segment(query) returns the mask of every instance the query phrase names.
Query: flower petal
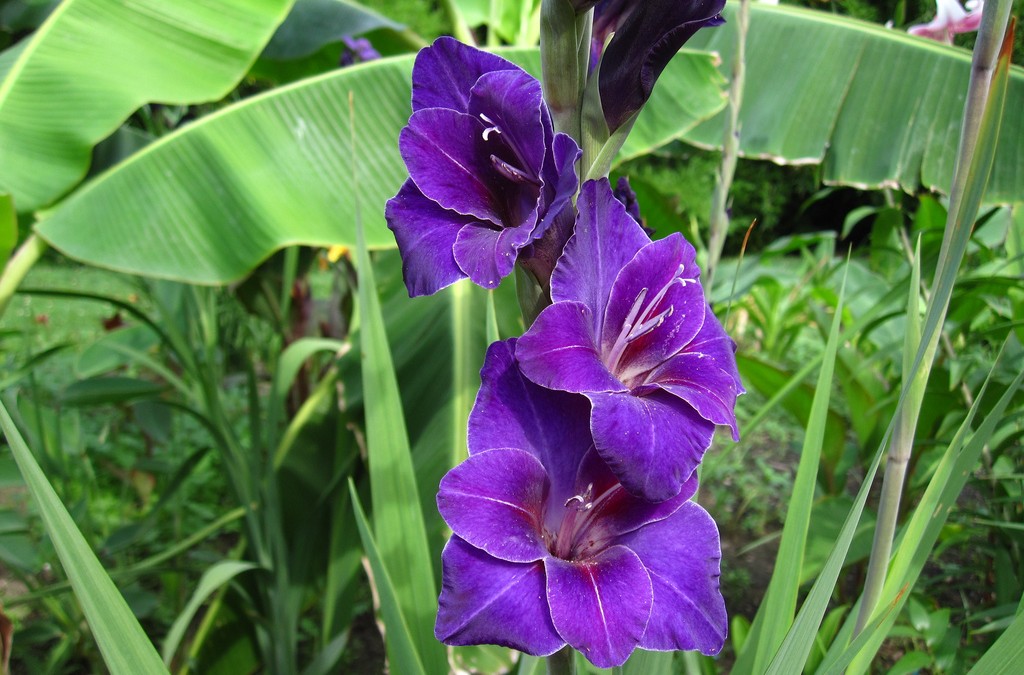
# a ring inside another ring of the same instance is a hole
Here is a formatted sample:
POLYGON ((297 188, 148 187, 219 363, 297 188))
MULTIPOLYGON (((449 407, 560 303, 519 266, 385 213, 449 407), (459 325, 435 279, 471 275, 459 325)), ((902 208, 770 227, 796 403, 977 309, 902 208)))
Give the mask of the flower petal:
POLYGON ((545 387, 572 392, 603 392, 626 391, 626 387, 611 374, 602 362, 596 346, 596 338, 592 332, 593 320, 593 310, 581 302, 559 302, 545 308, 538 316, 531 327, 517 342, 517 356, 524 374, 533 381, 545 387))
POLYGON ((636 221, 629 217, 623 204, 614 197, 607 179, 584 182, 577 200, 578 217, 574 233, 566 245, 562 256, 556 266, 551 278, 551 295, 553 301, 579 301, 592 311, 593 335, 602 336, 606 307, 614 281, 621 270, 643 246, 649 244, 650 240, 636 221))
POLYGON ((499 197, 495 192, 495 186, 504 182, 495 170, 485 149, 482 136, 485 128, 481 121, 467 114, 439 108, 429 108, 415 112, 399 135, 399 149, 414 182, 423 194, 445 208, 499 225, 503 223, 503 214, 499 212, 499 197))
POLYGON ((669 62, 687 40, 701 27, 719 25, 723 22, 719 14, 725 6, 725 0, 647 0, 643 2, 617 3, 617 7, 623 7, 624 16, 617 24, 614 35, 606 49, 600 65, 599 87, 602 108, 609 130, 613 132, 642 108, 650 96, 656 81, 669 62))
POLYGON ((723 648, 728 626, 725 604, 719 586, 721 552, 717 527, 708 513, 696 503, 686 502, 670 517, 638 530, 623 540, 623 544, 633 550, 639 557, 648 571, 654 590, 654 602, 650 620, 639 646, 646 649, 665 651, 672 650, 697 650, 706 655, 715 655, 723 648))
POLYGON ((572 562, 550 557, 545 559, 548 598, 554 627, 568 644, 579 651, 598 667, 608 668, 621 665, 629 656, 643 636, 651 611, 653 595, 650 579, 638 556, 624 546, 615 546, 584 562, 572 562))
POLYGON ((591 393, 586 395, 592 402, 591 426, 596 448, 626 489, 639 497, 656 502, 671 498, 678 494, 699 463, 713 436, 714 425, 702 417, 687 403, 666 392, 656 390, 643 396, 635 396, 629 393, 591 393))
POLYGON ((663 314, 661 323, 647 333, 631 341, 614 369, 620 380, 628 384, 662 363, 694 339, 704 322, 706 304, 695 260, 696 250, 677 232, 668 237, 645 246, 622 268, 612 288, 605 319, 604 333, 601 337, 602 353, 609 354, 620 337, 625 322, 637 302, 644 308, 664 292, 663 296, 647 316, 641 315, 635 321, 663 314))
POLYGON ((447 108, 466 113, 469 109, 470 91, 479 78, 487 72, 502 70, 522 71, 519 67, 500 57, 468 46, 450 37, 441 37, 430 46, 420 51, 416 57, 412 77, 413 86, 412 97, 413 112, 425 108, 447 108))
POLYGON ((543 388, 528 380, 521 372, 516 362, 517 340, 492 343, 488 348, 481 373, 481 386, 469 418, 468 446, 471 456, 493 448, 518 448, 528 451, 541 462, 548 472, 553 502, 562 503, 571 496, 580 460, 592 445, 589 427, 590 406, 585 397, 543 388))
POLYGON ((388 227, 395 235, 403 262, 403 275, 410 296, 429 295, 465 277, 464 273, 456 263, 453 250, 459 232, 472 219, 440 207, 437 203, 425 197, 411 180, 407 180, 396 196, 387 202, 385 213, 388 227))
POLYGON ((507 70, 483 74, 471 90, 469 114, 482 120, 485 126, 493 129, 485 141, 485 147, 494 148, 502 159, 538 177, 545 158, 545 140, 541 119, 543 108, 541 86, 538 80, 524 72, 507 70), (501 156, 499 149, 505 145, 512 153, 508 156, 501 156))
POLYGON ((454 255, 460 269, 476 284, 489 289, 497 288, 502 278, 510 274, 514 266, 517 252, 523 245, 522 239, 529 239, 529 232, 524 228, 500 230, 484 226, 470 226, 462 229, 457 236, 454 248, 454 255))
POLYGON ((545 502, 548 491, 548 478, 544 467, 531 453, 518 449, 494 449, 471 456, 448 472, 441 480, 437 499, 438 511, 456 535, 493 556, 510 562, 533 562, 545 556, 547 551, 541 538, 545 502))
POLYGON ((436 639, 450 645, 494 644, 505 646, 536 656, 548 656, 566 644, 554 629, 547 604, 544 565, 539 562, 523 564, 500 561, 453 535, 442 553, 442 588, 435 630, 436 639))
POLYGON ((684 351, 650 373, 648 380, 693 406, 701 416, 713 423, 730 426, 734 440, 740 440, 734 409, 737 397, 745 391, 741 384, 734 354, 736 345, 728 336, 708 306, 704 323, 700 332, 684 351))

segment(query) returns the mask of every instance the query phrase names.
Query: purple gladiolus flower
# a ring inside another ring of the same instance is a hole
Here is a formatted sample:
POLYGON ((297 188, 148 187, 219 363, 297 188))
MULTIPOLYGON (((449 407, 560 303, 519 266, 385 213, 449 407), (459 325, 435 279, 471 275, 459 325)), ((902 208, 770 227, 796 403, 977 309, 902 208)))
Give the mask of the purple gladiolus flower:
POLYGON ((731 426, 734 439, 739 439, 734 407, 737 396, 743 392, 734 357, 735 346, 705 302, 693 248, 678 232, 652 243, 613 195, 607 179, 584 183, 577 202, 579 214, 574 232, 550 278, 552 305, 544 309, 518 344, 517 355, 523 373, 534 382, 551 389, 584 394, 592 403, 590 426, 598 452, 627 490, 653 502, 674 497, 684 486, 710 444, 716 424, 731 426))
POLYGON ((498 644, 539 656, 549 655, 568 644, 602 668, 621 665, 636 647, 654 650, 698 650, 708 655, 718 653, 724 644, 728 622, 719 584, 720 545, 717 528, 707 512, 689 500, 696 488, 696 477, 690 477, 674 498, 658 503, 644 501, 626 492, 594 451, 587 423, 587 402, 581 396, 543 389, 523 377, 516 364, 516 340, 492 344, 482 371, 483 384, 470 420, 470 457, 443 477, 437 499, 439 511, 454 532, 442 555, 443 577, 435 635, 448 645, 498 644))
MULTIPOLYGON (((597 46, 603 45, 608 36, 614 34, 604 51, 599 78, 600 98, 607 127, 613 132, 643 108, 650 96, 656 81, 670 61, 687 40, 701 28, 719 25, 725 22, 720 15, 726 0, 603 0, 596 3, 592 37, 597 46)), ((579 4, 581 9, 593 3, 579 4)))
POLYGON ((411 296, 430 294, 465 277, 490 289, 511 272, 519 252, 544 234, 561 210, 569 206, 578 184, 574 166, 581 150, 567 134, 555 133, 537 80, 503 58, 466 46, 450 38, 441 38, 418 54, 413 71, 412 116, 400 135, 399 148, 411 176, 386 206, 387 226, 394 232, 403 260, 403 274, 411 296))

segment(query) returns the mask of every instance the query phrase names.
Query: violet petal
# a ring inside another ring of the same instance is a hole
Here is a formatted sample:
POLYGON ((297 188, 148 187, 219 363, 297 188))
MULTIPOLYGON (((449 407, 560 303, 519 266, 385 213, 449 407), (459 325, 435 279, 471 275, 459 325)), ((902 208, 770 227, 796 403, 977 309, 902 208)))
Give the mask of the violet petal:
POLYGON ((653 593, 648 575, 638 556, 624 546, 614 546, 584 562, 570 562, 551 557, 545 559, 549 605, 554 626, 565 641, 599 667, 607 668, 620 665, 627 659, 642 637, 647 625, 653 601, 653 593))
POLYGON ((429 108, 414 113, 410 118, 408 126, 401 131, 399 139, 400 152, 408 167, 411 178, 424 195, 451 210, 499 225, 503 223, 503 214, 498 212, 499 196, 494 192, 495 185, 500 184, 488 155, 480 147, 484 125, 477 119, 469 115, 445 109, 429 108))
POLYGON ((689 403, 706 419, 716 424, 730 426, 734 440, 740 440, 734 408, 737 396, 744 393, 734 356, 735 344, 728 336, 708 306, 704 323, 700 332, 684 351, 650 373, 649 379, 663 389, 689 403))
POLYGON ((714 425, 699 415, 690 405, 670 394, 657 390, 642 396, 635 396, 629 393, 587 393, 592 405, 591 426, 596 448, 626 489, 639 497, 656 502, 675 497, 698 465, 713 436, 714 425))
POLYGON ((574 234, 567 243, 562 257, 555 267, 551 281, 552 301, 580 301, 592 310, 594 336, 602 335, 605 309, 615 280, 620 271, 644 245, 650 244, 650 240, 635 221, 629 217, 622 203, 615 199, 607 179, 584 182, 577 200, 578 216, 574 234))
POLYGON ((470 92, 473 86, 484 73, 499 70, 522 70, 517 66, 498 56, 468 46, 450 37, 440 37, 430 46, 420 51, 416 58, 412 75, 413 88, 412 95, 412 107, 414 112, 424 108, 449 108, 463 113, 468 112, 470 92))
POLYGON ((546 597, 544 565, 540 562, 521 564, 499 560, 453 536, 442 553, 442 588, 435 630, 436 639, 450 645, 495 644, 505 646, 536 656, 548 656, 563 647, 565 643, 555 630, 551 620, 546 597))
POLYGON ((608 370, 603 363, 595 345, 597 340, 593 334, 593 311, 580 302, 560 302, 545 308, 538 316, 531 327, 517 342, 517 355, 524 374, 533 381, 545 387, 572 392, 611 392, 628 390, 608 370))
POLYGON ((728 627, 726 609, 719 585, 721 551, 717 527, 708 513, 696 503, 686 502, 670 517, 637 530, 621 541, 638 555, 649 573, 654 588, 654 602, 650 620, 639 646, 646 649, 659 650, 697 650, 706 655, 716 655, 723 647, 728 627))
POLYGON ((403 261, 403 275, 410 296, 429 295, 466 276, 454 259, 453 248, 459 232, 468 223, 473 222, 472 218, 447 211, 423 195, 411 180, 407 180, 396 196, 387 202, 385 212, 388 227, 394 233, 403 261))
POLYGON ((493 449, 472 456, 449 471, 441 480, 437 499, 438 511, 454 533, 472 545, 500 559, 512 562, 533 562, 545 556, 547 551, 541 538, 543 513, 548 490, 547 473, 539 461, 527 451, 516 449, 493 449))
POLYGON ((533 454, 547 470, 551 484, 552 500, 561 503, 572 496, 576 471, 581 459, 592 445, 589 429, 590 405, 585 397, 546 389, 528 380, 521 372, 516 362, 517 340, 511 339, 491 344, 487 351, 481 373, 481 386, 469 418, 468 444, 471 457, 492 448, 520 448, 533 454))
POLYGON ((632 322, 638 326, 645 321, 654 321, 660 316, 659 325, 648 333, 630 341, 618 363, 613 365, 618 378, 626 383, 658 366, 685 346, 696 336, 704 322, 706 303, 702 289, 698 281, 699 273, 695 261, 695 250, 680 234, 674 233, 668 237, 645 246, 622 268, 612 288, 605 317, 604 333, 601 337, 602 353, 609 354, 623 331, 630 328, 624 324, 635 308, 642 311, 632 322))

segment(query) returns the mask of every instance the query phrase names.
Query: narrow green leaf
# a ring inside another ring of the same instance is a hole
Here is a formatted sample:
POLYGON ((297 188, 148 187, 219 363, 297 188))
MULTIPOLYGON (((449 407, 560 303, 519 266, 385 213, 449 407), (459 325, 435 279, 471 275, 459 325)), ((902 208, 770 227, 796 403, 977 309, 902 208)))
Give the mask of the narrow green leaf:
POLYGON ((1014 675, 1024 661, 1024 612, 1019 612, 1006 630, 986 652, 970 671, 968 675, 1014 675))
POLYGON ((145 398, 151 398, 158 395, 166 389, 163 385, 146 380, 117 376, 110 377, 96 377, 78 381, 73 383, 66 388, 61 395, 61 403, 68 406, 91 406, 109 404, 118 404, 145 398))
POLYGON ((167 672, 157 652, 55 492, 19 433, 5 406, 0 401, 0 424, 30 493, 36 503, 40 515, 78 599, 107 666, 114 675, 132 675, 167 672))
MULTIPOLYGON (((422 675, 426 674, 418 653, 395 588, 379 551, 352 481, 349 479, 348 485, 350 498, 353 505, 358 529, 373 576, 373 582, 380 599, 380 608, 387 631, 387 648, 392 672, 413 675, 422 675)), ((430 672, 447 672, 447 663, 443 670, 430 672)))
POLYGON ((11 254, 17 245, 18 231, 18 224, 13 199, 9 194, 0 193, 0 272, 4 269, 11 254))
POLYGON ((229 560, 223 560, 204 571, 196 588, 185 607, 175 620, 167 634, 162 650, 162 657, 165 665, 169 667, 182 639, 192 620, 202 605, 210 595, 240 574, 247 571, 258 568, 256 564, 249 562, 229 560))
POLYGON ((1005 367, 1004 358, 1009 351, 1005 345, 982 390, 936 469, 921 500, 901 533, 900 543, 892 560, 879 606, 875 613, 876 623, 865 630, 838 661, 827 661, 833 670, 849 666, 849 673, 865 672, 909 595, 908 590, 914 586, 949 515, 956 506, 956 501, 979 459, 983 448, 995 430, 1024 379, 1024 372, 1018 373, 976 431, 968 437, 968 433, 984 393, 993 375, 1005 367))
POLYGON ((674 675, 673 665, 674 652, 655 652, 637 649, 633 653, 622 667, 622 675, 674 675))
POLYGON ((66 0, 50 15, 8 65, 0 89, 0 192, 12 193, 20 210, 32 210, 52 202, 86 174, 92 146, 113 132, 134 110, 149 101, 178 104, 219 99, 227 94, 243 76, 290 6, 292 0, 226 0, 214 4, 201 0, 138 0, 128 3, 115 0, 66 0))
MULTIPOLYGON (((432 634, 437 607, 437 597, 423 513, 420 508, 417 485, 396 376, 383 320, 374 273, 362 228, 361 215, 357 201, 355 210, 356 252, 358 283, 358 309, 366 434, 375 533, 380 547, 380 554, 404 617, 408 624, 416 651, 429 672, 445 672, 448 667, 445 651, 432 634)), ((354 169, 347 182, 358 191, 361 163, 354 169)), ((351 112, 353 145, 357 137, 355 113, 351 112)))
POLYGON ((801 568, 804 556, 817 476, 824 440, 835 364, 839 343, 845 285, 844 279, 823 357, 791 497, 788 503, 782 537, 773 572, 764 601, 757 614, 744 650, 738 657, 736 665, 737 672, 763 672, 781 644, 794 621, 801 568))

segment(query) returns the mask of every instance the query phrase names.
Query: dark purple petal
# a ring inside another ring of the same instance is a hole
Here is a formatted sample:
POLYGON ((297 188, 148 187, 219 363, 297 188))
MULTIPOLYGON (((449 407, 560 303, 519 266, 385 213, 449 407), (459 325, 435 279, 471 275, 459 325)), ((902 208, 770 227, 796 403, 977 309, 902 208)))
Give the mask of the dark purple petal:
POLYGON ((668 393, 656 389, 646 395, 636 396, 629 393, 587 394, 592 403, 591 426, 596 448, 626 489, 639 497, 655 502, 669 499, 678 494, 699 463, 713 436, 714 425, 702 417, 688 404, 668 393))
POLYGON ((449 645, 497 644, 537 656, 548 656, 566 644, 555 630, 550 617, 546 595, 544 565, 540 562, 521 564, 499 560, 453 536, 442 553, 442 588, 435 631, 437 639, 449 645))
POLYGON ((517 448, 528 451, 544 465, 551 482, 551 501, 561 504, 572 495, 577 468, 581 459, 592 445, 589 427, 589 404, 585 397, 543 388, 528 380, 521 372, 515 360, 517 344, 515 339, 494 343, 488 348, 481 373, 481 386, 469 418, 468 446, 471 457, 492 448, 517 448))
POLYGON ((613 196, 608 179, 584 182, 577 200, 578 216, 574 234, 565 246, 565 250, 552 275, 551 294, 553 301, 579 301, 591 309, 594 335, 601 336, 605 310, 614 282, 619 272, 638 251, 651 242, 636 222, 628 216, 623 205, 613 196))
POLYGON ((541 537, 544 509, 548 491, 547 474, 544 467, 533 455, 521 449, 494 449, 471 456, 448 472, 441 481, 437 498, 438 511, 454 533, 472 545, 500 559, 512 562, 533 562, 548 554, 541 537))
POLYGON ((473 282, 486 288, 496 288, 501 280, 511 272, 514 266, 517 252, 524 244, 523 239, 529 241, 530 233, 526 228, 506 229, 497 229, 493 227, 480 226, 462 228, 455 243, 454 255, 458 265, 473 282))
POLYGON ((645 632, 652 606, 653 594, 650 579, 638 556, 624 546, 613 546, 596 557, 583 562, 570 562, 551 557, 545 559, 548 599, 554 626, 565 641, 599 667, 607 668, 621 665, 635 648, 645 632))
POLYGON ((645 322, 661 321, 657 327, 631 341, 613 368, 620 380, 629 385, 638 377, 659 365, 681 349, 695 337, 703 324, 707 304, 698 280, 699 272, 695 262, 695 250, 680 234, 674 233, 668 237, 643 247, 622 269, 614 283, 608 303, 601 345, 603 355, 611 354, 616 343, 630 327, 623 324, 638 311, 630 323, 638 327, 645 322))
POLYGON ((659 650, 697 650, 706 655, 716 655, 723 647, 728 627, 725 603, 719 588, 720 560, 721 554, 717 527, 706 511, 693 502, 686 502, 670 517, 637 530, 622 541, 638 555, 649 573, 654 588, 654 604, 647 630, 638 646, 646 649, 659 650))
POLYGON ((718 25, 724 22, 719 15, 725 5, 725 0, 647 0, 643 2, 617 3, 622 12, 622 19, 615 21, 615 33, 603 55, 600 68, 599 91, 605 119, 610 130, 614 131, 642 108, 650 96, 656 81, 669 62, 687 40, 701 27, 718 25))
POLYGON ((485 127, 481 121, 469 115, 445 109, 429 108, 414 113, 399 137, 400 152, 408 167, 411 178, 423 194, 448 209, 498 224, 502 224, 504 214, 498 211, 499 198, 495 191, 496 174, 488 154, 480 148, 485 127))
POLYGON ((469 114, 481 120, 486 127, 491 129, 483 147, 498 155, 503 160, 539 179, 545 156, 545 138, 541 131, 541 119, 543 104, 540 82, 523 71, 500 71, 482 75, 471 92, 469 114))
POLYGON ((580 302, 559 302, 544 309, 517 344, 517 356, 524 374, 533 381, 545 387, 572 392, 610 392, 627 390, 605 367, 596 348, 596 339, 592 332, 593 321, 591 309, 580 302))
POLYGON ((684 351, 650 373, 648 381, 656 383, 663 389, 689 403, 706 419, 716 424, 731 426, 734 441, 739 439, 738 427, 734 409, 737 396, 744 393, 735 361, 735 343, 729 338, 709 307, 707 307, 705 321, 700 332, 684 351))
POLYGON ((467 276, 456 263, 453 250, 459 231, 473 220, 444 209, 424 196, 411 180, 407 180, 396 196, 387 202, 385 213, 388 227, 395 235, 403 261, 403 274, 410 296, 429 295, 467 276))
POLYGON ((500 57, 468 46, 450 37, 441 37, 430 46, 420 51, 417 55, 412 74, 413 89, 412 94, 413 112, 425 108, 449 108, 463 113, 468 112, 471 89, 483 74, 494 71, 507 70, 522 71, 519 67, 500 57))
MULTIPOLYGON (((534 232, 534 238, 538 238, 545 233, 557 216, 570 204, 578 186, 578 182, 575 165, 582 153, 575 140, 563 133, 559 133, 554 136, 551 150, 548 154, 542 178, 544 182, 544 213, 534 232)), ((565 243, 564 239, 559 246, 559 255, 565 243)))

